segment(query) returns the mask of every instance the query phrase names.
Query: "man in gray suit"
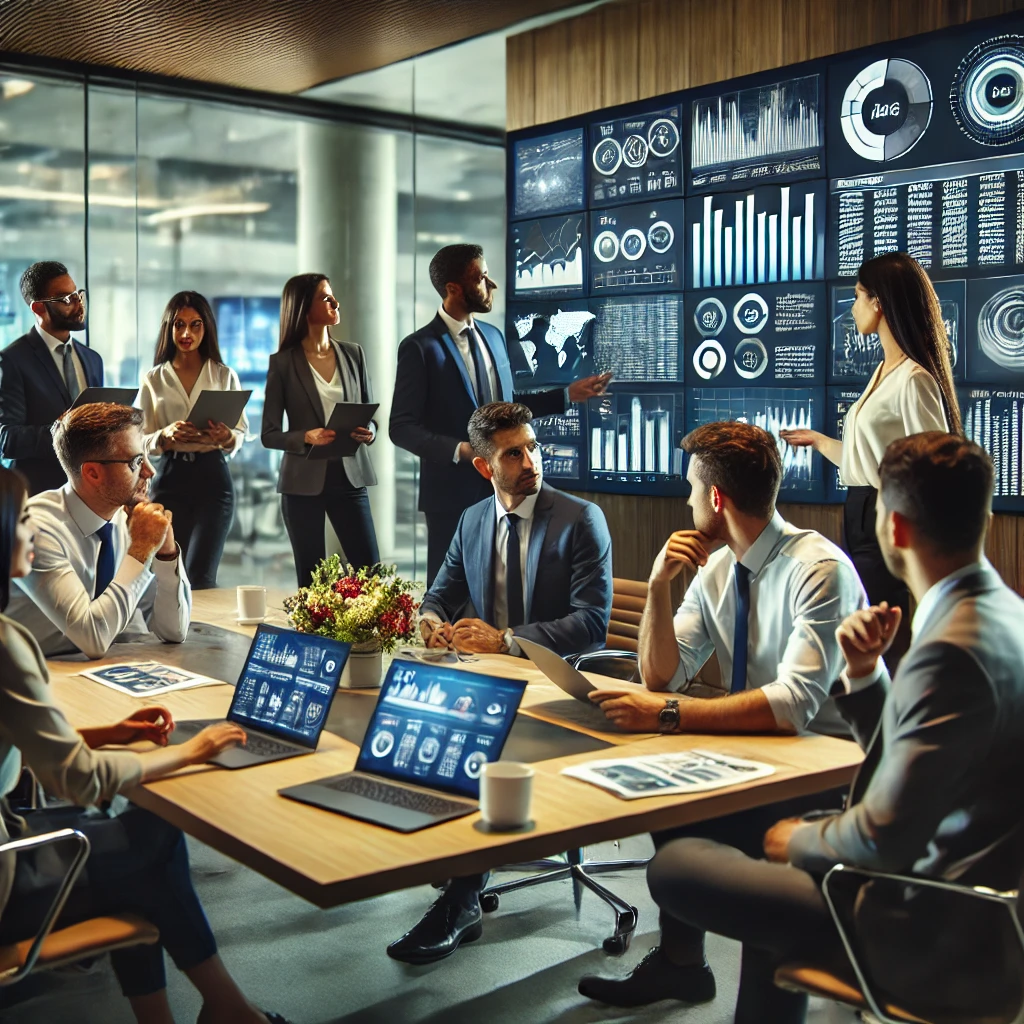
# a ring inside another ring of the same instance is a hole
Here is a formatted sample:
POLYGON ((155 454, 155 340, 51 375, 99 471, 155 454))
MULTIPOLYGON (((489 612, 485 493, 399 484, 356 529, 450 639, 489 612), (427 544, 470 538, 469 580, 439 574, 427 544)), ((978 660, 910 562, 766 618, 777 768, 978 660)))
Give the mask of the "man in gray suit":
MULTIPOLYGON (((993 463, 980 447, 955 436, 932 431, 890 444, 882 462, 876 530, 887 567, 908 585, 916 601, 912 644, 891 685, 882 659, 900 623, 900 610, 882 605, 851 614, 836 632, 846 662, 839 704, 867 751, 844 812, 778 822, 764 837, 766 861, 752 859, 729 846, 700 839, 681 839, 662 847, 649 866, 648 880, 655 902, 693 935, 692 948, 675 947, 675 967, 701 990, 706 978, 702 936, 706 929, 744 943, 736 1024, 797 1024, 806 1018, 806 997, 774 988, 773 973, 780 961, 801 959, 850 971, 820 887, 821 875, 835 864, 951 880, 1001 890, 1016 889, 1024 856, 1020 835, 1024 807, 1024 602, 1002 582, 983 555, 993 484, 993 463)), ((999 965, 998 938, 967 909, 917 890, 871 881, 848 895, 868 974, 884 996, 927 1017, 956 1010, 981 1019, 998 994, 985 977, 999 965)))

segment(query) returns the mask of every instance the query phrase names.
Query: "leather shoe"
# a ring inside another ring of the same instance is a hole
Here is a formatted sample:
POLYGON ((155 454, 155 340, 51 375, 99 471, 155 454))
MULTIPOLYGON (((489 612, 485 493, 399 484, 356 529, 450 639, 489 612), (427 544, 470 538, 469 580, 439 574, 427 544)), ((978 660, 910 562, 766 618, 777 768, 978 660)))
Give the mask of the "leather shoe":
POLYGON ((617 1007, 636 1007, 666 999, 674 999, 690 1005, 711 1001, 716 995, 715 979, 709 965, 704 961, 701 965, 681 967, 670 962, 659 947, 653 947, 626 978, 606 978, 592 975, 584 976, 578 984, 578 991, 585 997, 617 1007))
POLYGON ((462 943, 475 941, 483 935, 482 916, 478 899, 474 898, 469 906, 453 900, 445 893, 438 898, 416 926, 386 948, 388 955, 394 959, 410 964, 419 965, 432 963, 452 955, 462 943))

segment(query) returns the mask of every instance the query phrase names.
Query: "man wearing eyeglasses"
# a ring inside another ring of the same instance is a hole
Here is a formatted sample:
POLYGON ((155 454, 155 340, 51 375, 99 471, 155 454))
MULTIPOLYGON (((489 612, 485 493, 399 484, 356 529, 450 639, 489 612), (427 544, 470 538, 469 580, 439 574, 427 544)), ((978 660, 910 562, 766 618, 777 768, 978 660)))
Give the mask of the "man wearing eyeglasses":
POLYGON ((30 494, 62 486, 66 479, 54 451, 49 427, 87 387, 103 385, 102 357, 70 336, 85 329, 87 322, 85 289, 78 289, 66 266, 56 261, 42 261, 27 267, 20 280, 20 290, 37 323, 30 331, 0 351, 0 454, 28 479, 30 494))
POLYGON ((91 658, 101 658, 115 641, 153 632, 163 642, 182 642, 188 633, 192 592, 174 538, 170 512, 148 500, 148 485, 155 472, 143 452, 142 410, 108 403, 89 403, 67 411, 52 427, 53 447, 69 481, 62 487, 32 496, 27 505, 34 532, 34 570, 13 587, 7 613, 31 631, 47 656, 79 650, 91 658))

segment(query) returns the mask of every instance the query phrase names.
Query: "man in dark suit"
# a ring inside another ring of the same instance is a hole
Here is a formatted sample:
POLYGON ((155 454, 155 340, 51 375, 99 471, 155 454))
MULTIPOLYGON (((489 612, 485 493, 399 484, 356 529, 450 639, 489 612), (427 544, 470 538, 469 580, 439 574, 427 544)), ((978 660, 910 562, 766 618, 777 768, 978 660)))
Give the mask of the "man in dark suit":
MULTIPOLYGON (((661 848, 648 868, 648 880, 654 899, 694 940, 675 946, 672 959, 679 977, 703 988, 706 975, 702 937, 706 929, 744 942, 736 1024, 804 1022, 807 998, 773 986, 774 969, 782 961, 802 960, 851 973, 820 887, 821 876, 836 864, 1009 890, 1017 888, 1024 854, 1022 841, 1024 756, 1024 601, 1006 586, 982 555, 995 475, 990 458, 977 444, 934 431, 892 442, 882 460, 876 531, 888 570, 906 582, 916 601, 912 643, 890 685, 883 658, 900 623, 901 610, 882 605, 852 613, 836 632, 846 663, 839 703, 867 752, 845 809, 810 820, 790 817, 774 825, 763 838, 767 861, 751 859, 730 846, 701 839, 680 839, 661 848)), ((847 876, 856 886, 847 896, 861 954, 877 993, 927 1019, 990 1019, 991 1002, 1003 996, 989 980, 1003 968, 998 931, 965 901, 936 898, 924 890, 847 876)))
MULTIPOLYGON (((475 454, 472 466, 491 487, 493 494, 464 511, 442 567, 421 608, 421 627, 426 645, 470 652, 520 654, 516 636, 537 642, 565 656, 601 646, 606 638, 612 599, 611 539, 599 507, 542 485, 542 457, 531 425, 531 411, 521 404, 491 403, 473 412, 468 431, 475 454), (482 618, 458 618, 460 611, 470 600, 482 618)), ((485 874, 452 880, 443 894, 415 928, 387 948, 391 957, 413 964, 431 963, 455 952, 461 942, 474 940, 482 934, 479 894, 487 880, 485 874)))
POLYGON ((85 388, 103 385, 103 364, 100 355, 71 338, 71 333, 84 330, 87 323, 85 291, 78 289, 64 264, 45 260, 27 267, 20 280, 20 289, 35 318, 37 326, 0 351, 0 455, 28 479, 30 494, 61 487, 68 481, 55 455, 50 434, 50 425, 64 413, 85 388))
POLYGON ((496 283, 490 278, 481 246, 464 244, 442 247, 430 262, 430 279, 443 301, 433 321, 403 340, 399 352, 389 429, 391 442, 421 458, 419 509, 425 513, 428 533, 427 583, 436 577, 463 511, 490 493, 487 483, 471 468, 474 455, 464 430, 474 409, 494 401, 523 400, 537 417, 562 413, 570 403, 581 402, 603 393, 611 374, 583 378, 562 389, 513 396, 513 378, 504 336, 499 329, 474 317, 491 310, 496 283))

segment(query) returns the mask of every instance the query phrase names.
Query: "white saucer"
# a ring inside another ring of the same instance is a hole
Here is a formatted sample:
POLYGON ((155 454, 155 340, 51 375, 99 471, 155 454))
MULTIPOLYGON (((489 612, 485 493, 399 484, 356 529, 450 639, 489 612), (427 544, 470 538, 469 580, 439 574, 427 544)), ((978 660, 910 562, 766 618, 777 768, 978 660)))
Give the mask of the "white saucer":
POLYGON ((260 624, 265 622, 265 615, 264 617, 254 618, 236 618, 236 623, 243 625, 247 625, 260 624))

